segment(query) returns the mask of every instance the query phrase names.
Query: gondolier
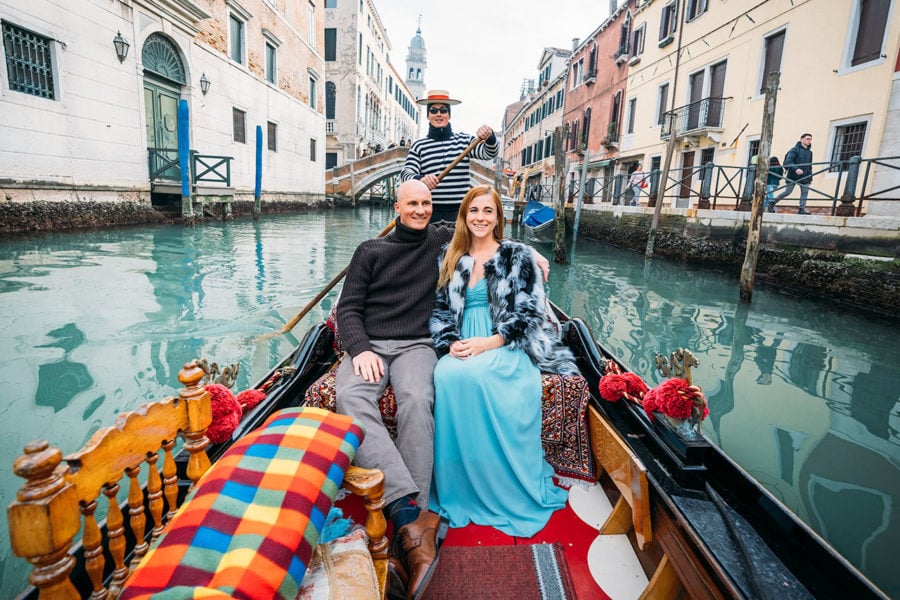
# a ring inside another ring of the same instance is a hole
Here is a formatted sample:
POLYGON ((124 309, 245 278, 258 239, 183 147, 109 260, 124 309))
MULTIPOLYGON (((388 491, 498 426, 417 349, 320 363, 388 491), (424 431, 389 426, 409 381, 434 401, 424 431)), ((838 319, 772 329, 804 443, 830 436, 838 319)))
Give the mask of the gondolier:
POLYGON ((410 148, 400 177, 403 182, 418 178, 431 190, 433 205, 432 223, 439 220, 454 222, 463 196, 471 187, 469 175, 469 157, 485 160, 497 157, 499 144, 491 127, 487 125, 480 126, 475 135, 453 132, 450 123, 450 106, 460 104, 460 100, 452 99, 447 90, 429 90, 425 97, 418 100, 418 104, 427 106, 429 127, 427 136, 414 142, 410 148), (438 183, 437 175, 477 137, 483 141, 438 183))

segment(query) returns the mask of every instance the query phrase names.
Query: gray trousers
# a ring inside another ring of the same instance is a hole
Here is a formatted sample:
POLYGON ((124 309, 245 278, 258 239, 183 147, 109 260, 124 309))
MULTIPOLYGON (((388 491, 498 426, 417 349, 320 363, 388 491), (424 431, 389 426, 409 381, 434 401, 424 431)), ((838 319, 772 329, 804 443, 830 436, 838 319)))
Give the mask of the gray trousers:
POLYGON ((800 186, 800 195, 799 210, 805 210, 809 189, 809 182, 800 182, 785 178, 785 190, 769 202, 773 205, 788 196, 793 190, 795 186, 800 186))
POLYGON ((434 424, 433 413, 434 396, 433 373, 437 359, 431 338, 415 340, 381 340, 371 341, 372 348, 384 362, 385 374, 378 382, 366 382, 354 373, 352 361, 347 354, 341 362, 336 373, 336 408, 339 413, 354 417, 362 423, 365 429, 365 437, 354 459, 355 464, 364 468, 379 468, 385 474, 385 492, 384 499, 387 503, 404 496, 417 494, 416 503, 427 510, 433 465, 434 424), (392 440, 381 418, 378 401, 388 383, 392 384, 397 404, 397 440, 392 440))

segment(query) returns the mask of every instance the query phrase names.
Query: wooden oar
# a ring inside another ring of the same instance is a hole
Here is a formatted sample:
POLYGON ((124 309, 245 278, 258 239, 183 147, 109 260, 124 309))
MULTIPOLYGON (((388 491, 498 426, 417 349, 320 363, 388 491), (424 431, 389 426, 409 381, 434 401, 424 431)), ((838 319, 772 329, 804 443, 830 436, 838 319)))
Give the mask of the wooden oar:
MULTIPOLYGON (((346 276, 350 266, 349 264, 322 289, 307 305, 283 326, 278 330, 258 337, 256 341, 262 341, 291 331, 302 319, 314 307, 346 276)), ((442 180, 462 160, 482 141, 476 136, 460 155, 455 158, 437 177, 438 181, 442 180)), ((377 237, 384 237, 395 227, 396 218, 381 231, 377 237)))

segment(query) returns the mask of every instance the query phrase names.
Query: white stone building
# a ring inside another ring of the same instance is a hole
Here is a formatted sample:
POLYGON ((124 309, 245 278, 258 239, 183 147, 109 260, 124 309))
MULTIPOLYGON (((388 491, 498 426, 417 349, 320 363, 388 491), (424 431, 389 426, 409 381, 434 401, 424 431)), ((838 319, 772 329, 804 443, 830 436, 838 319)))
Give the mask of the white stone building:
POLYGON ((237 199, 252 199, 257 175, 256 129, 261 130, 261 199, 307 201, 324 195, 323 39, 324 5, 320 2, 295 3, 277 0, 0 0, 5 70, 0 71, 0 188, 6 201, 134 201, 147 204, 161 192, 180 191, 178 106, 183 101, 188 111, 188 149, 202 156, 227 157, 205 175, 224 174, 227 162, 229 180, 211 184, 232 187, 237 199))
POLYGON ((414 138, 418 127, 420 113, 412 93, 390 63, 389 56, 391 45, 385 29, 374 3, 370 0, 359 0, 359 3, 346 1, 326 2, 325 21, 326 133, 326 168, 343 165, 348 161, 382 150, 405 139, 414 138))

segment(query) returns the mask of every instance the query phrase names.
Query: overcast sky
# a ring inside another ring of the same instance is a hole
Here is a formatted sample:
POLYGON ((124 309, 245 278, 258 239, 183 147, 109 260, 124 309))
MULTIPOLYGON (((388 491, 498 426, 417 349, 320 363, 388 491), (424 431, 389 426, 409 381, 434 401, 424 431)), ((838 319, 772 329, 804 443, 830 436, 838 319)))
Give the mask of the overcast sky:
POLYGON ((585 38, 609 15, 609 0, 556 0, 551 2, 530 0, 373 0, 386 29, 391 45, 390 60, 400 74, 404 74, 408 44, 416 32, 418 15, 422 15, 422 35, 425 41, 427 64, 425 79, 426 89, 447 89, 453 97, 463 102, 452 110, 452 124, 455 131, 473 133, 483 123, 499 130, 505 107, 518 100, 523 78, 538 78, 537 64, 545 47, 571 48, 573 37, 585 38))

